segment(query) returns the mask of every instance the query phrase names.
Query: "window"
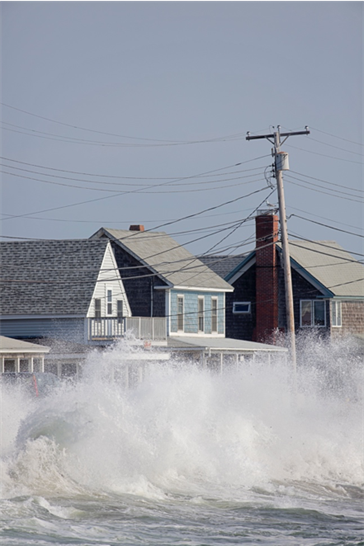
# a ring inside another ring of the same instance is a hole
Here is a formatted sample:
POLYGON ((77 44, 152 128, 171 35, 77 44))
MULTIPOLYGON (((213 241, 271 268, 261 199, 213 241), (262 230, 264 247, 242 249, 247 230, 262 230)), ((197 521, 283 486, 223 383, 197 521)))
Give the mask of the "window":
POLYGON ((33 371, 36 372, 42 372, 42 359, 40 358, 33 358, 33 371))
POLYGON ((121 300, 117 300, 117 311, 118 323, 121 323, 123 318, 123 301, 121 300))
POLYGON ((94 300, 95 310, 95 318, 101 318, 101 299, 96 299, 94 300))
POLYGON ((198 297, 198 331, 200 332, 204 332, 204 297, 198 297))
POLYGON ((178 296, 177 299, 177 330, 179 331, 183 331, 184 329, 184 300, 183 296, 178 296))
POLYGON ((212 298, 211 301, 211 329, 212 333, 217 333, 218 327, 218 310, 217 306, 218 302, 217 298, 212 298))
POLYGON ((332 326, 341 327, 342 325, 342 302, 340 301, 332 301, 331 306, 331 316, 332 326))
POLYGON ((251 302, 234 302, 233 305, 233 313, 236 314, 247 314, 251 312, 251 302))
POLYGON ((29 359, 20 359, 19 362, 19 371, 22 372, 29 372, 29 359))
POLYGON ((107 291, 107 315, 112 315, 112 291, 113 290, 109 289, 107 291))
POLYGON ((15 366, 15 359, 4 359, 4 372, 15 372, 16 367, 15 366))
POLYGON ((326 324, 326 319, 325 314, 326 306, 324 300, 300 300, 301 308, 300 319, 301 327, 313 327, 311 326, 324 327, 326 324))

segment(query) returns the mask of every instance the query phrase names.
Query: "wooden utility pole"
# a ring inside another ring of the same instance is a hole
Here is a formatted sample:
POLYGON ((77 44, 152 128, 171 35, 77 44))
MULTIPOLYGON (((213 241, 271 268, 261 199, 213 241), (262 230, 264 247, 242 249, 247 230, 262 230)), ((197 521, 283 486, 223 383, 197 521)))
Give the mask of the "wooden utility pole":
POLYGON ((271 142, 274 146, 272 153, 275 158, 275 175, 277 182, 277 186, 279 206, 279 215, 281 230, 282 246, 284 270, 286 311, 287 323, 287 333, 289 337, 290 351, 291 359, 294 372, 294 381, 296 376, 296 352, 295 335, 294 312, 292 283, 289 248, 288 241, 286 213, 282 170, 289 170, 288 161, 288 154, 280 151, 281 143, 281 137, 286 137, 283 142, 285 142, 289 136, 311 134, 306 125, 305 131, 282 133, 280 131, 280 126, 277 126, 277 130, 273 133, 264 135, 251 136, 248 131, 246 140, 261 139, 265 138, 271 142))

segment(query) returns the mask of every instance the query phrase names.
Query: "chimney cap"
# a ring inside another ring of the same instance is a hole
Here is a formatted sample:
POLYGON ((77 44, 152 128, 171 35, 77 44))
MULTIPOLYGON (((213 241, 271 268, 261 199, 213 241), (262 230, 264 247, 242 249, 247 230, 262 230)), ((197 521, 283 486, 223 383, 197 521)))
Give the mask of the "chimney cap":
POLYGON ((143 232, 145 228, 144 229, 144 225, 136 224, 138 225, 130 225, 129 230, 132 231, 138 231, 143 232))

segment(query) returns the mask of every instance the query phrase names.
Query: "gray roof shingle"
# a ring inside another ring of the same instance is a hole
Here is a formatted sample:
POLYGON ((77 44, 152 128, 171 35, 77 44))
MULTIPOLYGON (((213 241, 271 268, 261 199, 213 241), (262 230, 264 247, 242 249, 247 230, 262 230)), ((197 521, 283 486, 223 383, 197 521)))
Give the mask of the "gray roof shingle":
POLYGON ((154 271, 164 280, 176 287, 199 288, 227 291, 231 291, 232 287, 219 276, 182 246, 164 232, 158 232, 119 230, 102 228, 91 237, 107 237, 116 242, 124 249, 132 254, 154 271))
POLYGON ((56 240, 0 242, 0 315, 53 315, 57 316, 68 315, 86 316, 108 242, 107 240, 56 240))
POLYGON ((199 256, 200 260, 222 278, 225 279, 227 275, 237 267, 245 258, 248 254, 242 254, 238 255, 209 255, 199 256))

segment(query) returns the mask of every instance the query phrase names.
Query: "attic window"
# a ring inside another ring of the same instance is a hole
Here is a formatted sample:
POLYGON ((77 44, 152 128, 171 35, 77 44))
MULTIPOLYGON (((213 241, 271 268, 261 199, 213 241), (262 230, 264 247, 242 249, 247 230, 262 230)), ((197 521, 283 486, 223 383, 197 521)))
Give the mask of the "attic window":
POLYGON ((236 314, 249 314, 251 311, 251 302, 234 302, 233 305, 233 313, 236 314))

